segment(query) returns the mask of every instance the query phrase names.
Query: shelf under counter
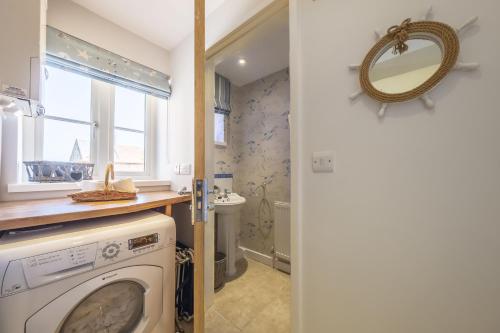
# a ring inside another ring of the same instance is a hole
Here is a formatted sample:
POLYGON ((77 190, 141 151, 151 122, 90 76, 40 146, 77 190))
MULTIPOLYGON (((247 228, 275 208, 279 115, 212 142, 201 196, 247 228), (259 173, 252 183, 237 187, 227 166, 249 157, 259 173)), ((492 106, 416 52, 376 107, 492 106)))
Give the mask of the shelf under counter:
POLYGON ((164 207, 166 215, 171 215, 172 205, 191 201, 191 195, 181 195, 172 191, 160 191, 156 192, 139 193, 136 199, 132 200, 107 201, 95 202, 75 202, 68 198, 46 199, 38 200, 20 201, 0 202, 0 231, 75 221, 85 219, 117 215, 129 213, 164 207))

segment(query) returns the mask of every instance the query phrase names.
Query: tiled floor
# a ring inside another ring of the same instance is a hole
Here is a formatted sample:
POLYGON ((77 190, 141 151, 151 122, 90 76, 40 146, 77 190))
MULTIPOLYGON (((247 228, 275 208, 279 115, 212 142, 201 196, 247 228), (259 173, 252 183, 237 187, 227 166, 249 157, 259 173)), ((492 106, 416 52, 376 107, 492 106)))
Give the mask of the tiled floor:
POLYGON ((267 266, 252 260, 240 263, 239 268, 243 271, 242 275, 230 282, 226 283, 225 287, 215 295, 215 302, 206 315, 206 326, 205 333, 290 333, 290 278, 287 274, 274 270, 267 266))

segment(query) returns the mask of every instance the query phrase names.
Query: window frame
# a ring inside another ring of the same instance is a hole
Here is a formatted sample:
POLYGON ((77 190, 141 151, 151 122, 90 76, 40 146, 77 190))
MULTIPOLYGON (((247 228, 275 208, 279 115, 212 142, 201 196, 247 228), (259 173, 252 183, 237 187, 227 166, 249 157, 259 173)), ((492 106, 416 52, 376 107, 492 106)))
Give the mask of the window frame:
MULTIPOLYGON (((144 141, 144 172, 125 172, 115 171, 117 176, 131 177, 135 179, 152 179, 155 174, 156 154, 154 154, 155 140, 156 136, 155 135, 154 125, 156 121, 156 104, 153 100, 153 96, 144 93, 145 97, 144 141)), ((115 86, 111 84, 112 93, 110 97, 110 101, 112 105, 110 114, 110 118, 108 130, 109 136, 109 152, 108 161, 114 161, 114 131, 116 127, 114 122, 115 112, 115 86)), ((118 128, 133 132, 133 130, 119 127, 118 128)))
MULTIPOLYGON (((90 145, 90 163, 95 163, 94 174, 94 178, 103 178, 105 169, 107 163, 114 160, 114 141, 115 93, 115 85, 99 80, 91 78, 91 107, 90 121, 88 122, 69 118, 50 116, 39 117, 34 119, 33 130, 32 135, 28 131, 24 131, 23 157, 24 160, 34 159, 37 160, 43 160, 44 135, 44 119, 56 120, 71 123, 76 123, 89 125, 91 130, 90 145)), ((115 172, 117 177, 130 177, 140 180, 144 180, 155 179, 157 169, 156 142, 157 135, 156 124, 158 108, 159 106, 154 96, 144 93, 145 97, 144 155, 144 172, 115 172)), ((23 181, 27 179, 24 171, 21 176, 23 181)), ((76 75, 82 74, 74 73, 76 75)))

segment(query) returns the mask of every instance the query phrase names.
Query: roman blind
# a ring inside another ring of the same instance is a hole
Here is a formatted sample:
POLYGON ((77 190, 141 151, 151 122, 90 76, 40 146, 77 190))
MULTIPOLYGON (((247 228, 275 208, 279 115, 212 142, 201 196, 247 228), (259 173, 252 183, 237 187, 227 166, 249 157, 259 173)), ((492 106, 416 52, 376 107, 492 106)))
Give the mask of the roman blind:
POLYGON ((68 34, 50 26, 47 26, 47 32, 46 63, 63 69, 71 71, 113 84, 140 91, 158 97, 166 99, 170 98, 171 92, 170 77, 163 73, 123 57, 119 55, 68 34))
POLYGON ((215 72, 215 112, 227 115, 231 112, 230 99, 231 84, 229 80, 215 72))

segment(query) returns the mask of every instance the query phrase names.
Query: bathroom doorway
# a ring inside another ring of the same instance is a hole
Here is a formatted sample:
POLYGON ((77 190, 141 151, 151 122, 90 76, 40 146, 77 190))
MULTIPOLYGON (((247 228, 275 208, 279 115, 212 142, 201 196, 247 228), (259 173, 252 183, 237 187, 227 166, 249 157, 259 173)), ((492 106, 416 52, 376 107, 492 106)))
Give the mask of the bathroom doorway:
POLYGON ((207 68, 206 72, 207 90, 207 132, 212 134, 212 144, 207 144, 207 154, 214 177, 215 220, 213 245, 215 294, 207 299, 206 332, 265 332, 290 333, 290 271, 292 259, 290 255, 290 195, 291 173, 289 110, 290 106, 289 42, 289 17, 287 1, 275 1, 256 22, 251 20, 207 51, 207 68))

